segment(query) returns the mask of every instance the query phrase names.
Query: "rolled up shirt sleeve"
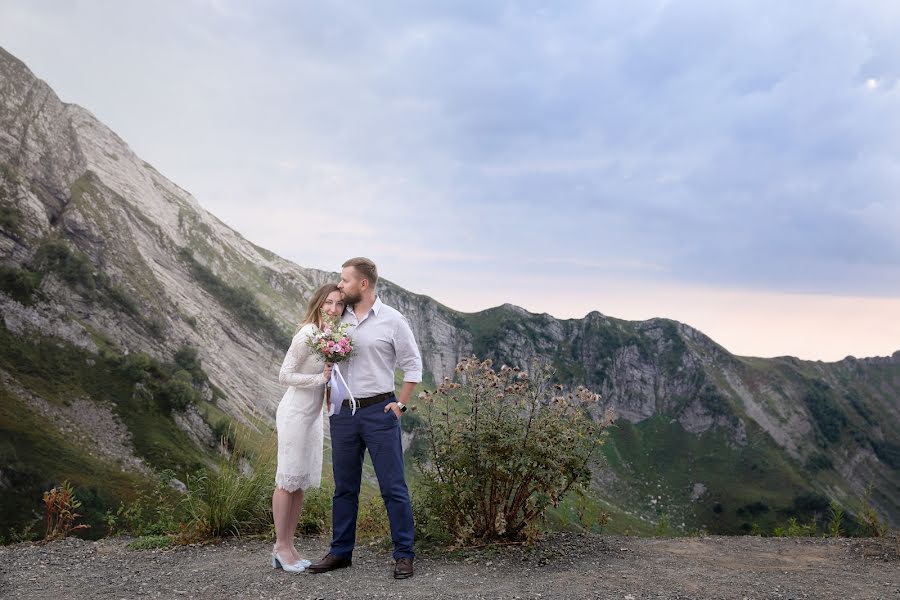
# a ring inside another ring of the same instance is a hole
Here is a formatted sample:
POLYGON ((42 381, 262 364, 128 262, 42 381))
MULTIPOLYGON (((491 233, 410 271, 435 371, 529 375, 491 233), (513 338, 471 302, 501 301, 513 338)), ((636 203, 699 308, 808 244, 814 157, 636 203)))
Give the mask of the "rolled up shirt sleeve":
POLYGON ((408 321, 404 315, 398 320, 394 333, 394 344, 398 366, 403 372, 404 376, 403 381, 406 382, 418 383, 422 381, 422 376, 423 368, 421 356, 410 326, 408 321))

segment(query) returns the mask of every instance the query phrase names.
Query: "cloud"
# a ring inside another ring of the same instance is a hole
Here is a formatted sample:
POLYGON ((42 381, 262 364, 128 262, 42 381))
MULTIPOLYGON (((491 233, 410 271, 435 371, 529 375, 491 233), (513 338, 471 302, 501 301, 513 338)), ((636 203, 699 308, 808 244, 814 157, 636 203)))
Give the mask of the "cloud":
POLYGON ((252 240, 310 266, 333 269, 348 253, 383 254, 389 272, 414 290, 419 279, 440 297, 440 278, 421 275, 426 257, 459 290, 466 280, 501 281, 511 276, 576 277, 583 273, 623 281, 755 290, 764 293, 900 297, 900 40, 893 29, 900 11, 898 2, 832 2, 810 7, 770 0, 728 2, 643 0, 625 3, 453 2, 306 3, 199 1, 138 4, 5 3, 0 10, 0 33, 10 49, 51 82, 65 99, 86 105, 130 142, 137 152, 252 240), (329 235, 339 235, 342 244, 325 244, 329 235))

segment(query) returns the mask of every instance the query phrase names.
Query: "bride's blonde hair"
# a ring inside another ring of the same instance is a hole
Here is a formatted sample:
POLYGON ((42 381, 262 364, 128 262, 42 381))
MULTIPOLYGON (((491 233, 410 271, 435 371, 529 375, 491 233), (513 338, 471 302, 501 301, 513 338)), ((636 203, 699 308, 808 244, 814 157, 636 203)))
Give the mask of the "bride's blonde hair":
POLYGON ((313 324, 317 326, 321 325, 321 311, 329 294, 335 291, 339 291, 338 286, 333 283, 328 283, 316 290, 309 302, 306 314, 298 326, 298 330, 307 324, 313 324))

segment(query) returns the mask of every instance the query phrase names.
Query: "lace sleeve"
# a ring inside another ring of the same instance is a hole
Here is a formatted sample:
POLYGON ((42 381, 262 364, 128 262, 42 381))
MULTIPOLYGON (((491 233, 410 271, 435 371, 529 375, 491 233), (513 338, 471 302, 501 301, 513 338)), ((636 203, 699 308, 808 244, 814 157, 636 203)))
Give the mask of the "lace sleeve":
POLYGON ((293 339, 290 347, 285 357, 279 373, 279 383, 299 387, 312 387, 325 384, 326 380, 321 372, 312 374, 300 372, 301 366, 311 351, 306 343, 308 330, 304 327, 293 339))

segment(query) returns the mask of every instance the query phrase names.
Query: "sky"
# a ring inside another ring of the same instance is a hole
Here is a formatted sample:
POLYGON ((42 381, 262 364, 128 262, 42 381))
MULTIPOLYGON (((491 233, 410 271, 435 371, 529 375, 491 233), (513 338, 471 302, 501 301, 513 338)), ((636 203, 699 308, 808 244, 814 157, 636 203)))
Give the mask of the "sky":
POLYGON ((459 310, 474 311, 507 302, 563 318, 578 318, 593 310, 622 319, 672 318, 696 327, 736 354, 829 360, 890 354, 900 349, 900 40, 900 2, 632 0, 628 2, 522 1, 233 2, 229 0, 95 1, 0 0, 0 45, 21 59, 65 101, 83 105, 120 135, 142 157, 248 239, 304 266, 336 271, 348 256, 370 256, 384 277, 459 310))

